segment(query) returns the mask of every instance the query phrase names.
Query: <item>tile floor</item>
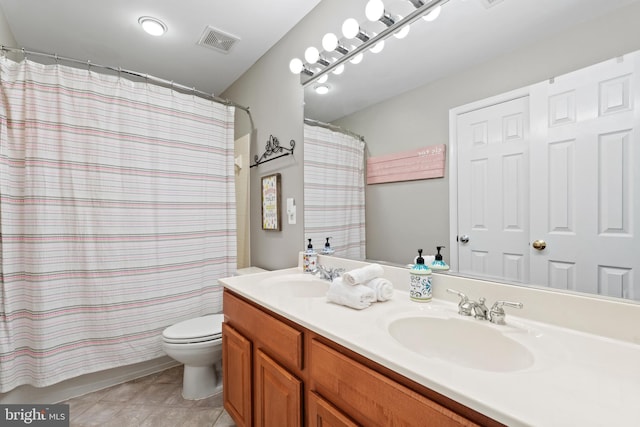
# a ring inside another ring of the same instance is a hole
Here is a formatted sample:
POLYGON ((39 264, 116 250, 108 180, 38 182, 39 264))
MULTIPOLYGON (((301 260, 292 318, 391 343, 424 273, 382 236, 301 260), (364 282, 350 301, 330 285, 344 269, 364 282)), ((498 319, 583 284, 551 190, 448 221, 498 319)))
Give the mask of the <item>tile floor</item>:
POLYGON ((92 393, 62 402, 70 405, 70 427, 108 426, 122 427, 235 427, 234 422, 223 408, 222 393, 197 401, 184 400, 181 395, 182 365, 168 370, 92 393))

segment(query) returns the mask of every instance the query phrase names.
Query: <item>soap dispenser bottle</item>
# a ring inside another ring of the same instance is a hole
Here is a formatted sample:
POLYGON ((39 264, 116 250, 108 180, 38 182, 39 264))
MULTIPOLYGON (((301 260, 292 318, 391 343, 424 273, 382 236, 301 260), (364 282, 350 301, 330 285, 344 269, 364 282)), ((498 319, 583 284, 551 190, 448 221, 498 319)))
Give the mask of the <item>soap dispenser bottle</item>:
POLYGON ((443 261, 443 258, 439 251, 445 246, 437 246, 437 253, 435 257, 435 259, 430 266, 432 270, 444 271, 449 270, 449 266, 443 261))
POLYGON ((311 242, 313 240, 309 238, 307 248, 303 255, 303 272, 315 272, 317 265, 317 253, 314 249, 311 242))
POLYGON ((427 302, 431 300, 432 294, 431 271, 429 267, 425 265, 422 255, 422 249, 418 249, 419 254, 416 260, 416 262, 410 270, 410 281, 409 292, 411 300, 419 302, 427 302))
POLYGON ((322 251, 322 254, 325 255, 331 255, 336 251, 332 249, 329 242, 330 237, 326 237, 326 242, 322 251))

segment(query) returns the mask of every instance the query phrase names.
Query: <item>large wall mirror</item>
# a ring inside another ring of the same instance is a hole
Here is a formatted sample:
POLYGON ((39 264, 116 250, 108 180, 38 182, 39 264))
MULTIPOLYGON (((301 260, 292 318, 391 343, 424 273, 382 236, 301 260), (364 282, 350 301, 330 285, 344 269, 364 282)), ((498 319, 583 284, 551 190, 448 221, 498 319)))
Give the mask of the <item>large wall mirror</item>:
MULTIPOLYGON (((379 156, 439 144, 447 144, 447 169, 444 178, 401 182, 366 186, 366 258, 404 265, 412 261, 418 248, 434 254, 436 246, 445 246, 444 257, 458 273, 473 274, 475 270, 461 266, 464 248, 458 239, 457 200, 461 194, 450 195, 460 172, 448 162, 459 154, 448 143, 456 131, 450 112, 483 107, 482 100, 508 100, 510 92, 522 98, 522 89, 540 83, 549 83, 562 76, 611 59, 625 61, 625 55, 640 49, 640 33, 636 24, 640 18, 640 0, 617 0, 605 2, 597 0, 521 0, 517 1, 451 0, 443 5, 440 17, 432 22, 416 21, 405 39, 389 38, 382 53, 367 52, 359 65, 347 64, 341 76, 328 76, 329 93, 322 95, 315 93, 315 83, 305 86, 305 117, 336 125, 365 137, 367 156, 379 156)), ((585 282, 584 276, 575 276, 572 282, 567 265, 557 264, 553 284, 548 283, 549 273, 545 270, 546 282, 538 276, 542 271, 533 257, 540 252, 532 247, 533 237, 527 236, 523 241, 530 256, 525 277, 517 275, 517 262, 505 271, 487 273, 493 279, 511 283, 548 286, 559 289, 640 300, 637 290, 640 273, 611 264, 589 273, 588 285, 576 287, 575 282, 585 282), (604 290, 599 284, 605 277, 612 286, 604 290)), ((325 0, 327 31, 339 32, 343 19, 359 15, 370 33, 379 31, 379 22, 367 23, 363 13, 367 0, 346 2, 347 13, 340 7, 344 2, 325 0)), ((618 144, 617 159, 627 158, 626 146, 634 151, 640 140, 636 129, 639 115, 631 112, 630 141, 618 144)), ((412 1, 385 1, 386 10, 402 14, 412 7, 412 1)), ((582 242, 576 250, 597 260, 597 252, 589 252, 598 242, 582 242)), ((639 210, 639 200, 627 199, 624 217, 628 219, 639 210)), ((640 84, 640 79, 634 77, 618 86, 631 91, 640 84)), ((534 206, 527 206, 527 216, 542 216, 534 206)), ((528 130, 532 136, 540 132, 533 121, 528 130)), ((575 191, 596 196, 593 190, 576 187, 575 191)), ((640 105, 638 97, 629 97, 631 103, 640 105)), ((630 223, 627 229, 632 238, 634 224, 630 223)), ((579 96, 575 101, 577 110, 582 108, 579 96)), ((579 207, 572 214, 579 219, 581 212, 579 207)), ((580 159, 576 158, 575 167, 580 168, 580 159)), ((632 182, 634 177, 619 176, 632 182)), ((556 191, 556 199, 564 193, 556 191)), ((639 250, 637 243, 630 250, 639 250)), ((608 157, 611 166, 616 162, 608 157)))

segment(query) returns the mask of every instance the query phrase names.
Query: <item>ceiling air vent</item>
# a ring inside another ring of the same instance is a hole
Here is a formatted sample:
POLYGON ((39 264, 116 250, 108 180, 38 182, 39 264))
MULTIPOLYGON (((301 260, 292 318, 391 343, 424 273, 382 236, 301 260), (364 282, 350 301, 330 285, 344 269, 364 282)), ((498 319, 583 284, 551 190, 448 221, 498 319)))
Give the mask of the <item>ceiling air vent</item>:
POLYGON ((480 0, 481 2, 487 9, 492 7, 503 1, 504 0, 480 0))
POLYGON ((207 26, 197 44, 203 46, 225 53, 228 53, 235 44, 240 39, 237 37, 214 28, 210 26, 207 26))

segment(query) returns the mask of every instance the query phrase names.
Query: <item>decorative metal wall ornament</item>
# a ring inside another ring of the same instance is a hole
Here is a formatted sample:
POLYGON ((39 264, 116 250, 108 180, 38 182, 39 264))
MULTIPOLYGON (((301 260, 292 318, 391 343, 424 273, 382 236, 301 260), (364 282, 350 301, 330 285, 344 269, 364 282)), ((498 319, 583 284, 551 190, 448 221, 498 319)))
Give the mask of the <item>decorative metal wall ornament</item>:
POLYGON ((271 134, 265 146, 265 151, 259 158, 257 154, 254 157, 254 164, 249 167, 252 168, 259 165, 276 159, 284 156, 293 155, 294 151, 295 143, 294 139, 290 140, 290 148, 280 146, 279 140, 271 134), (279 154, 278 156, 271 158, 270 157, 275 154, 279 154))

